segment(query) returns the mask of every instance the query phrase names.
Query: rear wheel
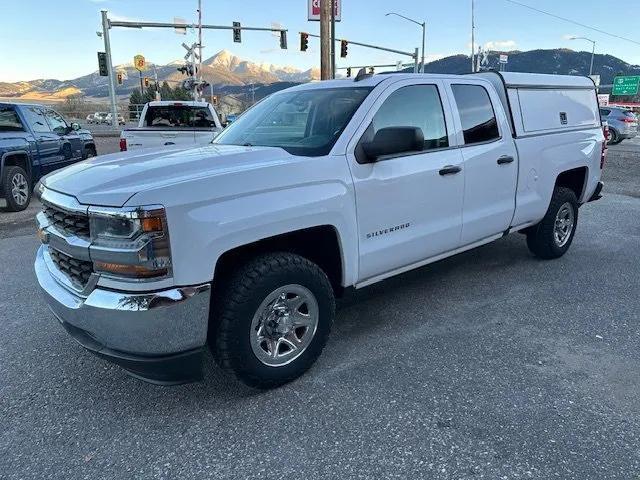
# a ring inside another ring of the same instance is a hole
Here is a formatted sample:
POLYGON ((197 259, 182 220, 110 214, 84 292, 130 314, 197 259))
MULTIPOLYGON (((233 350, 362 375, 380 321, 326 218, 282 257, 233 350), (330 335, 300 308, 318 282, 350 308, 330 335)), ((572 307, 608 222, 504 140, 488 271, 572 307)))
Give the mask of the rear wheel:
POLYGON ((622 140, 616 130, 610 128, 609 132, 609 136, 610 136, 608 144, 610 145, 614 145, 619 144, 622 140))
POLYGON ((10 166, 6 168, 3 180, 3 190, 9 211, 20 211, 26 209, 29 204, 32 192, 28 175, 21 167, 15 166, 10 166))
POLYGON ((571 245, 576 229, 578 217, 578 202, 575 194, 571 189, 564 187, 556 187, 553 194, 547 213, 540 223, 528 229, 527 238, 527 245, 531 252, 542 259, 553 259, 564 255, 571 245))
POLYGON ((214 313, 210 330, 210 345, 217 363, 224 368, 233 372, 240 381, 254 388, 273 388, 293 380, 309 369, 321 353, 328 337, 335 312, 335 301, 332 288, 326 275, 317 265, 302 257, 288 253, 273 253, 258 257, 238 269, 214 297, 214 313))

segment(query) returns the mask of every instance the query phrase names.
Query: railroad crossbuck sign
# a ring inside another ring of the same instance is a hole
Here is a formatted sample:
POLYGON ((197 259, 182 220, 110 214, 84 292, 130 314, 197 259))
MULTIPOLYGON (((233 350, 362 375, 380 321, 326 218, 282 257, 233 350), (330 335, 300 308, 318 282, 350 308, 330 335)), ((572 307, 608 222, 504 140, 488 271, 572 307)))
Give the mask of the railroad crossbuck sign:
POLYGON ((145 70, 145 57, 139 54, 134 56, 134 68, 140 72, 145 70))
MULTIPOLYGON (((308 21, 320 21, 320 0, 308 0, 308 21)), ((341 21, 341 6, 342 0, 333 0, 334 4, 334 11, 335 21, 337 22, 341 21)))

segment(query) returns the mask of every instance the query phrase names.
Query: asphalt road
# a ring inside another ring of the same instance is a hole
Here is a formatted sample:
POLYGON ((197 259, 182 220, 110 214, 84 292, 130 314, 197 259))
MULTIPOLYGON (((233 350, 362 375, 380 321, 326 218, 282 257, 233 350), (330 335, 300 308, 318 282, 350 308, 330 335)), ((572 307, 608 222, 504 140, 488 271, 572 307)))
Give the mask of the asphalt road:
POLYGON ((256 392, 240 386, 209 362, 204 383, 168 388, 145 384, 83 351, 56 323, 39 297, 32 268, 37 242, 30 230, 0 224, 0 356, 0 479, 258 478, 547 479, 640 479, 640 197, 640 184, 640 147, 628 155, 613 146, 605 177, 610 177, 605 198, 581 209, 577 234, 569 253, 557 261, 540 261, 528 253, 523 236, 516 235, 368 288, 341 302, 329 345, 315 367, 298 381, 274 391, 256 392))

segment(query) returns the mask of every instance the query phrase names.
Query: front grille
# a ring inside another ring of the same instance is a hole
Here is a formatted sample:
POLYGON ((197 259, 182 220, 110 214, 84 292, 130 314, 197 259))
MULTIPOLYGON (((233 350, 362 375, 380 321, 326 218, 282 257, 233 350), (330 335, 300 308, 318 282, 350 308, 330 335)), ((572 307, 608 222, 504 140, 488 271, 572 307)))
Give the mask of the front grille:
POLYGON ((59 251, 49 247, 49 253, 53 262, 60 271, 70 280, 74 287, 79 290, 83 290, 87 284, 91 275, 93 272, 93 266, 92 262, 79 260, 73 258, 59 251))
POLYGON ((88 216, 81 214, 69 212, 48 204, 45 204, 43 208, 44 213, 51 225, 55 226, 59 230, 69 235, 73 235, 88 239, 90 236, 88 216))

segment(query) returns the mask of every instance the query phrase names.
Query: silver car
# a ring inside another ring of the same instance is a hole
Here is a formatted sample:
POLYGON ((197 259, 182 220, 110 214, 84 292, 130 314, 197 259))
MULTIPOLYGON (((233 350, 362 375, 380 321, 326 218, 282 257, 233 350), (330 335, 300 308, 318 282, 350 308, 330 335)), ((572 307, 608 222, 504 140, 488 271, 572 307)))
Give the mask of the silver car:
POLYGON ((610 135, 608 143, 613 145, 619 143, 623 140, 633 138, 637 135, 638 129, 638 119, 634 113, 619 107, 606 106, 608 107, 601 107, 600 112, 602 120, 608 123, 610 135))

